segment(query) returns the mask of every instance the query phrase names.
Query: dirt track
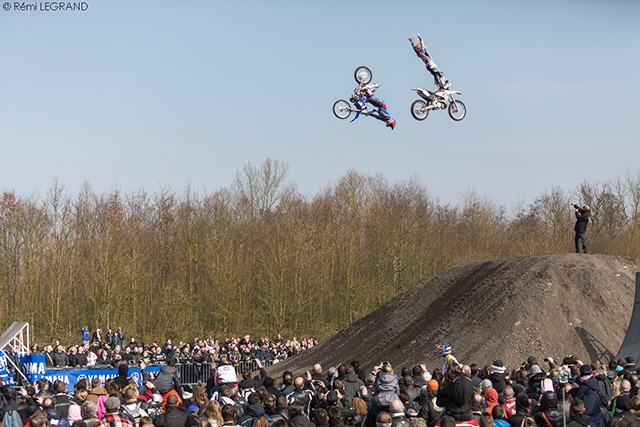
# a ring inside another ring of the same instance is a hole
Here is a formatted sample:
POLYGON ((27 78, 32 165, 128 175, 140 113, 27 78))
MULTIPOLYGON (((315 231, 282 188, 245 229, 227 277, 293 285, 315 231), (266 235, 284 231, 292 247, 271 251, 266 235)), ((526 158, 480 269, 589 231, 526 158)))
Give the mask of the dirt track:
POLYGON ((640 268, 639 259, 598 255, 565 254, 514 258, 475 262, 454 267, 430 278, 380 307, 368 315, 329 337, 314 348, 269 369, 270 375, 278 378, 284 370, 291 370, 296 374, 308 369, 315 363, 321 363, 325 368, 358 359, 366 370, 386 359, 397 367, 425 363, 429 370, 442 365, 433 347, 441 341, 453 345, 453 353, 461 363, 484 365, 499 357, 510 367, 523 362, 530 355, 541 357, 552 356, 559 359, 568 354, 574 354, 583 361, 608 360, 615 356, 624 338, 634 304, 635 274, 640 268))

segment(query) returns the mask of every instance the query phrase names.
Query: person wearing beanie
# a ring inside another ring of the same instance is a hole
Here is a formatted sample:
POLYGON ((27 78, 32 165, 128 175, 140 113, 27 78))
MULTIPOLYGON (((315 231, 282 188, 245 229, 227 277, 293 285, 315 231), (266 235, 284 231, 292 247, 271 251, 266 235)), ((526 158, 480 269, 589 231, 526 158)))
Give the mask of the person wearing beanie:
POLYGON ((438 420, 443 416, 444 408, 437 405, 436 402, 439 385, 438 380, 432 379, 426 384, 428 385, 422 387, 419 397, 420 399, 420 406, 419 417, 424 419, 426 421, 427 425, 431 427, 435 425, 438 420))
POLYGON ((502 395, 506 384, 505 377, 506 367, 501 359, 498 359, 492 363, 490 373, 487 378, 492 382, 492 386, 501 397, 502 395))
POLYGON ((597 381, 594 376, 590 365, 582 365, 580 368, 580 375, 577 381, 579 386, 577 394, 577 397, 584 402, 585 410, 585 415, 598 427, 600 427, 601 416, 600 411, 601 402, 598 391, 597 381))
POLYGON ((531 416, 530 409, 530 404, 529 397, 523 392, 516 394, 516 410, 515 414, 511 416, 508 420, 511 427, 521 427, 526 424, 527 426, 535 424, 535 422, 531 416))

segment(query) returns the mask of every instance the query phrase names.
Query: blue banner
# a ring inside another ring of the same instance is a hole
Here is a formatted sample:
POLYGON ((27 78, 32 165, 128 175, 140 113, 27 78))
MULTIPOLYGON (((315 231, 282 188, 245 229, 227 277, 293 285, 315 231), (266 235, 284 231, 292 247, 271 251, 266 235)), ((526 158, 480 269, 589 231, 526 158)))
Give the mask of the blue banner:
POLYGON ((6 384, 13 386, 14 384, 14 379, 10 372, 8 371, 7 366, 6 353, 5 355, 4 351, 0 350, 0 377, 5 385, 6 384))
MULTIPOLYGON (((93 369, 71 370, 63 370, 47 371, 45 368, 45 359, 44 355, 29 355, 21 358, 23 370, 29 382, 33 382, 45 378, 52 382, 58 380, 64 382, 67 386, 67 390, 73 390, 74 385, 81 379, 86 379, 91 383, 95 378, 99 378, 103 386, 107 379, 118 377, 118 369, 93 369)), ((128 377, 134 379, 138 385, 142 385, 142 377, 140 367, 129 367, 128 377)), ((162 366, 148 366, 144 369, 154 378, 157 374, 162 366)))

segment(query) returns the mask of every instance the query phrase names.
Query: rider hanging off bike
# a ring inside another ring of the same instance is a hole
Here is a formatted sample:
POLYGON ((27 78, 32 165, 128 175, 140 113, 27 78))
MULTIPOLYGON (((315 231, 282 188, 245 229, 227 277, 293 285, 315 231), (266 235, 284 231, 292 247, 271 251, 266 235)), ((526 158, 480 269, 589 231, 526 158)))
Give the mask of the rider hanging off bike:
POLYGON ((417 55, 425 64, 428 71, 433 75, 436 86, 441 89, 448 89, 450 85, 449 81, 444 78, 444 74, 442 72, 435 63, 430 55, 427 50, 424 42, 421 38, 420 34, 418 34, 419 43, 415 44, 413 38, 409 38, 412 46, 417 55))
POLYGON ((386 127, 394 129, 396 125, 396 120, 392 119, 387 109, 385 102, 374 96, 374 93, 381 84, 382 83, 370 83, 359 89, 354 90, 351 100, 359 109, 361 105, 358 101, 364 97, 366 97, 367 102, 368 102, 379 109, 373 111, 371 115, 377 119, 386 122, 386 127))

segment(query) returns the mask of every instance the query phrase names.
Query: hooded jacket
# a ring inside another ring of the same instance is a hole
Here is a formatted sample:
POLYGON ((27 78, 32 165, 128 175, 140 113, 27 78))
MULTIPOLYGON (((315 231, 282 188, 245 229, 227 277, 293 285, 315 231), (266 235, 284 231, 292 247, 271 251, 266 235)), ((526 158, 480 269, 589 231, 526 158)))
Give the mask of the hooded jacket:
POLYGON ((496 406, 499 406, 498 397, 498 392, 493 388, 488 388, 485 392, 485 396, 486 408, 484 412, 485 413, 489 413, 487 414, 491 415, 492 408, 496 406))
POLYGON ((123 389, 127 385, 128 377, 128 365, 125 363, 121 363, 118 367, 118 375, 115 379, 114 377, 114 382, 118 385, 123 389))
POLYGON ((155 383, 156 388, 160 394, 164 394, 170 391, 175 388, 178 393, 181 394, 181 387, 179 378, 177 372, 176 368, 168 365, 164 365, 160 370, 156 378, 155 383))
POLYGON ((345 388, 345 393, 352 397, 356 396, 357 391, 360 389, 360 386, 364 386, 364 382, 358 378, 358 376, 354 373, 352 374, 346 374, 342 380, 345 388))
POLYGON ((374 403, 380 407, 387 408, 393 401, 398 399, 399 392, 398 381, 396 377, 393 373, 383 373, 377 378, 375 386, 375 392, 374 403))
POLYGON ((256 403, 250 405, 246 407, 243 415, 237 419, 237 424, 241 426, 250 427, 255 419, 261 416, 265 416, 268 420, 271 425, 272 421, 271 417, 265 413, 264 406, 260 403, 256 403))
POLYGON ((87 397, 87 399, 97 404, 99 396, 106 396, 107 394, 106 390, 103 386, 99 386, 91 389, 91 391, 87 397))
POLYGON ((597 391, 598 389, 598 385, 597 381, 593 375, 588 375, 590 376, 580 378, 578 382, 579 386, 577 394, 577 397, 583 400, 585 408, 584 414, 589 417, 595 416, 600 414, 601 401, 597 391))
POLYGON ((531 419, 529 408, 529 397, 523 392, 517 394, 516 399, 516 413, 507 419, 512 427, 516 427, 527 426, 534 423, 533 417, 531 419))

